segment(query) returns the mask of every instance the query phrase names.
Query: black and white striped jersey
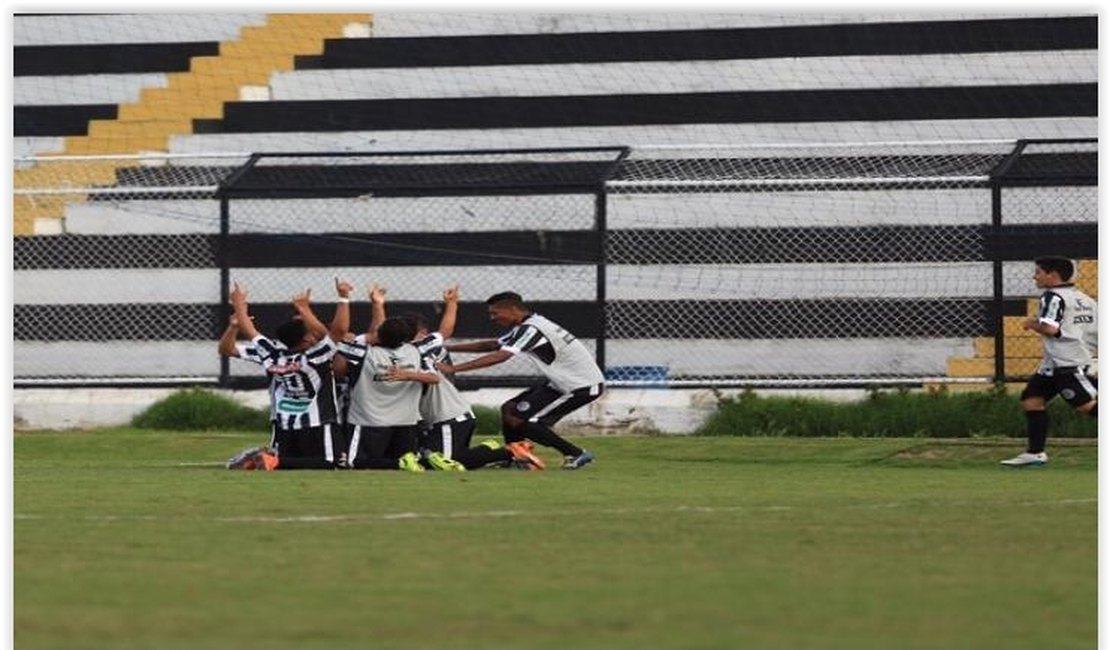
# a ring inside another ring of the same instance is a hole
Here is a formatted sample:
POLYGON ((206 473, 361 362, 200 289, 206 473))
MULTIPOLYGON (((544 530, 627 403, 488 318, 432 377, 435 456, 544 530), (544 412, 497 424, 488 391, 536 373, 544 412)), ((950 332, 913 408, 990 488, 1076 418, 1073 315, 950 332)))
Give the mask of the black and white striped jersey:
POLYGON ((1092 362, 1091 346, 1097 344, 1097 302, 1071 284, 1067 284, 1049 288, 1039 298, 1037 318, 1042 323, 1055 325, 1059 330, 1056 336, 1043 336, 1044 357, 1038 372, 1060 367, 1088 367, 1092 362))
POLYGON ((444 422, 466 416, 474 417, 471 405, 463 397, 453 383, 453 378, 440 373, 435 367, 435 362, 451 363, 450 355, 444 347, 444 339, 437 331, 413 343, 421 355, 422 363, 427 371, 439 373, 441 379, 439 383, 424 385, 420 403, 420 411, 422 419, 429 424, 444 422))
POLYGON ((298 430, 337 422, 338 414, 334 377, 332 370, 332 359, 336 351, 336 344, 327 336, 312 346, 300 352, 293 352, 280 342, 260 335, 251 340, 251 344, 237 346, 241 359, 261 365, 270 379, 271 417, 277 427, 283 429, 298 430))
POLYGON ((565 392, 604 383, 604 377, 591 353, 577 338, 558 325, 543 316, 533 313, 498 340, 502 349, 516 354, 528 353, 553 386, 565 392))
POLYGON ((395 349, 356 343, 339 343, 338 350, 349 362, 349 375, 352 379, 347 417, 347 423, 352 425, 380 427, 416 425, 420 419, 419 406, 422 384, 414 381, 387 381, 387 373, 393 365, 408 369, 422 369, 420 354, 412 344, 406 343, 395 349))

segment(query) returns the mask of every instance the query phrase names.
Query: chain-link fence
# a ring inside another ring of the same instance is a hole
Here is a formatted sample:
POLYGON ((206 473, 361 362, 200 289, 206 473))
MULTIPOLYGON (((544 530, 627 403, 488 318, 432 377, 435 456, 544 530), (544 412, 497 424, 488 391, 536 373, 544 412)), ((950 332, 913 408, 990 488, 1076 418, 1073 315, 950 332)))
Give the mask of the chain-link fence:
MULTIPOLYGON (((1024 315, 1033 292, 1030 260, 1048 252, 1080 258, 1081 274, 1093 275, 1097 223, 1096 144, 976 142, 817 146, 602 148, 484 152, 247 155, 22 161, 16 187, 17 214, 36 234, 15 238, 15 376, 18 383, 242 382, 254 369, 218 359, 214 343, 226 323, 228 287, 236 281, 248 289, 254 315, 265 332, 289 316, 291 295, 309 287, 321 318, 332 316, 335 277, 353 281, 362 300, 369 283, 387 286, 390 313, 421 311, 436 322, 442 289, 458 283, 463 299, 456 337, 468 339, 498 335, 486 316, 484 299, 510 289, 588 343, 615 384, 660 385, 892 384, 990 380, 1002 359, 1039 356, 1039 341, 1014 336, 1008 320, 1024 315)), ((471 375, 475 384, 518 384, 535 377, 534 366, 516 361, 471 375)), ((369 305, 356 299, 354 329, 366 328, 369 305)))

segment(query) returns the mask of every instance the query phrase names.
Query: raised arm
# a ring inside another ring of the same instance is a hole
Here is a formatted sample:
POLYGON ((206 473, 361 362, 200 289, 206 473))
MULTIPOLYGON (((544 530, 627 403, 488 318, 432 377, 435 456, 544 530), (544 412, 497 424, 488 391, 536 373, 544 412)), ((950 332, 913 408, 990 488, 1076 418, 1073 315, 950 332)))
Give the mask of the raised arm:
POLYGON ((240 357, 236 343, 238 338, 239 330, 238 320, 234 313, 229 318, 228 324, 219 341, 218 349, 220 356, 231 357, 240 357))
POLYGON ((350 328, 350 295, 353 289, 353 285, 336 277, 335 280, 335 285, 338 297, 335 313, 329 328, 329 332, 333 341, 342 341, 350 328))
POLYGON ((366 334, 367 344, 377 344, 377 330, 386 319, 385 303, 386 297, 386 288, 374 283, 370 288, 368 293, 371 303, 371 320, 366 334))
POLYGON ((259 333, 248 313, 248 294, 236 281, 230 294, 230 299, 234 310, 233 317, 237 325, 240 332, 247 338, 252 340, 257 337, 259 333))
POLYGON ((458 284, 444 290, 443 294, 444 304, 444 311, 440 321, 438 331, 444 340, 448 339, 453 335, 457 320, 458 301, 459 297, 458 284))
POLYGON ((306 290, 294 296, 292 300, 293 306, 305 324, 306 328, 318 338, 322 338, 328 334, 328 327, 323 324, 315 315, 310 305, 311 289, 306 290))

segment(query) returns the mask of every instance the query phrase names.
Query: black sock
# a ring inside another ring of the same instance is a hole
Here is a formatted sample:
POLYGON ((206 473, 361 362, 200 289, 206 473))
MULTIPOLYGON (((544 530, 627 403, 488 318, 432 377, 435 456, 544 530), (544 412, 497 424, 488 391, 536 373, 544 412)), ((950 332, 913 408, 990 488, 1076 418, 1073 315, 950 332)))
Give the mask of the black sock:
POLYGON ((454 455, 453 459, 461 463, 466 469, 471 470, 486 466, 490 464, 509 461, 513 458, 512 453, 503 447, 492 449, 484 445, 477 446, 462 450, 454 455))
POLYGON ((577 456, 582 453, 582 449, 559 436, 547 426, 536 422, 527 422, 522 428, 523 434, 534 442, 538 444, 554 448, 561 452, 565 456, 577 456))
POLYGON ((1046 445, 1048 425, 1048 416, 1046 411, 1042 410, 1037 410, 1033 411, 1026 411, 1028 446, 1027 451, 1031 453, 1040 453, 1044 451, 1046 445))

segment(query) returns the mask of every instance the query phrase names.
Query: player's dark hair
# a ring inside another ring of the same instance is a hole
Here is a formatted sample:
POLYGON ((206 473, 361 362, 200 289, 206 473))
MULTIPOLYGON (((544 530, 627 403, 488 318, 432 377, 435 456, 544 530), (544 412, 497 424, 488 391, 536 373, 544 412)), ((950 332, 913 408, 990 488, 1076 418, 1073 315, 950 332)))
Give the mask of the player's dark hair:
POLYGON ((397 317, 389 318, 382 322, 377 331, 378 341, 379 345, 387 348, 394 349, 411 340, 415 334, 415 330, 411 323, 402 318, 397 317))
POLYGON ((307 332, 307 328, 303 320, 299 319, 292 319, 281 324, 276 331, 276 337, 280 341, 287 347, 291 349, 297 348, 303 341, 307 332))
POLYGON ((495 305, 520 308, 525 310, 525 305, 523 299, 520 294, 513 292, 502 292, 490 296, 486 301, 486 305, 495 305))
POLYGON ((1074 264, 1070 258, 1059 256, 1045 256, 1034 259, 1034 262, 1036 266, 1049 273, 1056 272, 1062 281, 1066 282, 1070 282, 1075 271, 1074 264))
POLYGON ((413 311, 404 313, 399 317, 412 326, 414 333, 424 330, 430 329, 430 320, 422 313, 413 311))

